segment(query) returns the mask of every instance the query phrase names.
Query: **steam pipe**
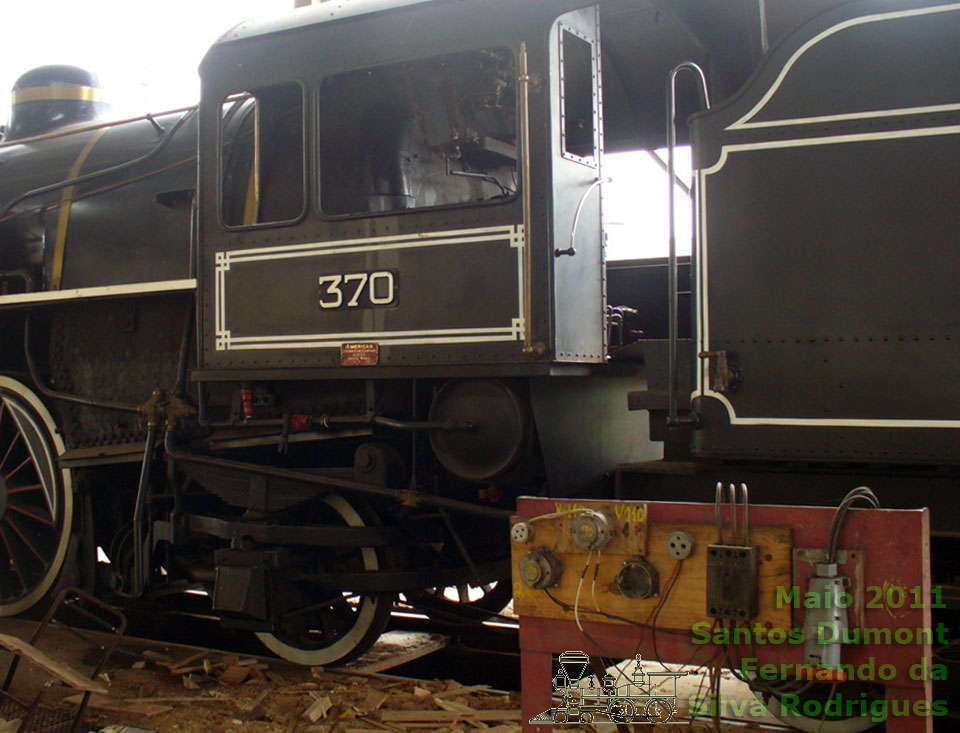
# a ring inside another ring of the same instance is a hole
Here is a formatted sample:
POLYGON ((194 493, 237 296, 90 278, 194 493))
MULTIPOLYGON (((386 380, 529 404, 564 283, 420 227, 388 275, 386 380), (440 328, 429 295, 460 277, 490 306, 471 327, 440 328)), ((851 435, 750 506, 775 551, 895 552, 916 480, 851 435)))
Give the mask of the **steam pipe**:
POLYGON ((145 587, 145 576, 143 543, 143 516, 146 504, 146 494, 149 488, 149 478, 158 426, 157 422, 151 420, 148 426, 143 459, 134 509, 133 522, 134 546, 133 582, 132 595, 136 597, 142 594, 145 587))

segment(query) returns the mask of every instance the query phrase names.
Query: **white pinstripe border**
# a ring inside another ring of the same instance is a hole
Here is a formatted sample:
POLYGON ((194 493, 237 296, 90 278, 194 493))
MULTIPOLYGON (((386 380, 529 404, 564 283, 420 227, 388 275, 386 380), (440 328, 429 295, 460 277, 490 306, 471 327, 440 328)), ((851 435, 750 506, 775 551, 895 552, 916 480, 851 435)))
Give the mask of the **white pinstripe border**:
MULTIPOLYGON (((723 146, 718 163, 698 172, 700 203, 697 219, 699 280, 698 287, 698 352, 710 352, 708 283, 709 279, 708 262, 707 199, 707 176, 717 173, 723 168, 731 154, 739 152, 880 141, 888 139, 904 139, 950 135, 960 135, 960 125, 904 130, 829 136, 818 138, 784 140, 723 146)), ((960 429, 960 420, 941 419, 937 420, 895 419, 753 417, 739 416, 726 396, 711 389, 708 383, 708 375, 704 369, 703 359, 696 358, 696 387, 690 398, 707 397, 719 400, 726 409, 731 425, 807 426, 835 427, 960 429)))
POLYGON ((726 129, 734 130, 862 119, 898 115, 960 110, 960 103, 889 110, 865 111, 846 114, 757 122, 750 122, 768 103, 782 84, 790 70, 808 50, 830 36, 852 27, 869 23, 880 22, 940 13, 952 12, 960 10, 960 2, 916 9, 859 16, 832 26, 810 39, 799 48, 782 67, 775 81, 752 109, 726 129))
POLYGON ((214 303, 215 345, 216 351, 323 348, 336 348, 347 342, 363 340, 375 341, 383 345, 412 345, 501 342, 522 340, 524 330, 523 315, 524 283, 523 257, 524 243, 523 224, 491 227, 296 244, 215 253, 214 303), (226 323, 227 275, 233 264, 251 263, 333 255, 484 243, 505 243, 517 251, 518 289, 517 316, 502 326, 480 328, 430 329, 411 331, 394 331, 251 336, 233 336, 226 323))

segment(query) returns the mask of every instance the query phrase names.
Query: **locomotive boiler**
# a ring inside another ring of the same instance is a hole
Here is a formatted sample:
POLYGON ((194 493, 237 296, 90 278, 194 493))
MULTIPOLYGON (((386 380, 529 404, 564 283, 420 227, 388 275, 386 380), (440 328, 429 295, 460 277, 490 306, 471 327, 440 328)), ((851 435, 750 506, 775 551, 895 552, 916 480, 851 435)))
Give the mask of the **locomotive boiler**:
MULTIPOLYGON (((356 1, 243 23, 219 39, 202 62, 199 106, 116 123, 86 117, 15 133, 0 148, 0 615, 27 613, 63 582, 84 583, 129 598, 201 587, 224 625, 252 630, 277 654, 302 663, 329 664, 361 653, 385 627, 394 598, 433 614, 481 619, 509 600, 507 517, 518 494, 708 498, 716 478, 749 479, 755 499, 833 504, 861 477, 890 505, 936 507, 935 530, 950 532, 958 460, 951 360, 957 345, 953 267, 958 214, 945 192, 957 161, 959 93, 949 39, 960 30, 958 6, 925 2, 800 2, 777 10, 678 0, 356 1), (602 218, 605 152, 661 149, 675 137, 693 150, 696 242, 691 257, 608 262, 602 218)), ((76 102, 88 94, 72 79, 45 79, 21 100, 76 102)))

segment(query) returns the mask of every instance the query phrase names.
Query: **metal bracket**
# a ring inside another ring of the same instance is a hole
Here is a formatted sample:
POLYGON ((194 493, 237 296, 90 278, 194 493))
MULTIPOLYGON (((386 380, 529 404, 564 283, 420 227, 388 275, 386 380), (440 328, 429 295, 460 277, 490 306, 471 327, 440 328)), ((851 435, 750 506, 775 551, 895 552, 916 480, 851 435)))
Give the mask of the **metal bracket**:
POLYGON ((707 360, 716 358, 716 366, 713 387, 714 391, 722 393, 730 391, 737 379, 737 375, 735 370, 731 368, 726 350, 719 351, 704 351, 699 353, 699 358, 707 360))

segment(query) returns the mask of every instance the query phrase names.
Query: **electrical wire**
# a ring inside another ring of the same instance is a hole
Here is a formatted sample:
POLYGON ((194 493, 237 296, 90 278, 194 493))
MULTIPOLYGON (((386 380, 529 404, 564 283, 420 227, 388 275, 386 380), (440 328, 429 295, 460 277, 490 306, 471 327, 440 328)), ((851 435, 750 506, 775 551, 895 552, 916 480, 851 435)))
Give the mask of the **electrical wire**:
POLYGON ((523 518, 522 521, 529 523, 537 521, 565 516, 578 514, 595 510, 585 507, 577 508, 565 511, 559 511, 541 515, 539 515, 529 518, 523 518))
MULTIPOLYGON (((585 614, 597 615, 609 619, 619 621, 626 624, 640 628, 651 628, 647 624, 603 611, 593 611, 589 609, 585 609, 581 612, 585 614)), ((545 595, 556 605, 568 613, 573 611, 573 606, 558 599, 550 593, 549 589, 544 589, 545 595)), ((680 629, 659 629, 663 633, 689 638, 689 631, 685 631, 680 629)))
MULTIPOLYGON (((703 688, 704 682, 710 678, 710 674, 703 674, 704 670, 709 666, 713 665, 722 652, 721 648, 717 648, 713 655, 707 660, 696 667, 691 674, 697 675, 701 678, 693 698, 699 700, 703 688)), ((693 659, 700 650, 698 649, 691 657, 687 665, 691 664, 693 659)), ((715 629, 716 623, 713 628, 715 629)))
POLYGON ((838 682, 834 681, 824 703, 823 709, 823 713, 821 717, 820 722, 815 733, 820 733, 825 723, 828 710, 828 704, 836 692, 838 682))
POLYGON ((721 672, 719 665, 715 660, 711 666, 710 683, 711 687, 712 713, 711 717, 716 733, 722 733, 720 718, 720 711, 721 707, 720 696, 721 672))
MULTIPOLYGON (((675 566, 664 587, 664 591, 660 598, 643 623, 630 622, 643 629, 634 650, 633 657, 635 659, 643 643, 646 630, 650 629, 653 633, 654 654, 659 662, 659 653, 656 646, 656 619, 667 600, 675 582, 683 561, 680 558, 675 566)), ((618 669, 618 679, 626 680, 623 669, 618 669)), ((672 671, 660 662, 666 671, 672 671)), ((669 633, 676 633, 671 630, 663 630, 669 633)))
MULTIPOLYGON (((729 639, 735 638, 734 632, 737 627, 737 621, 732 621, 730 637, 724 647, 727 664, 735 677, 749 685, 751 689, 760 691, 779 700, 782 694, 799 695, 815 685, 815 680, 809 680, 797 687, 798 680, 787 680, 783 685, 773 685, 759 678, 743 678, 731 657, 731 644, 729 639)), ((850 491, 839 504, 831 525, 827 553, 827 563, 834 564, 837 558, 837 544, 845 516, 852 505, 859 500, 867 503, 874 508, 880 508, 880 502, 869 487, 861 486, 850 491)), ((822 729, 827 715, 826 704, 816 733, 822 729)), ((837 682, 833 682, 826 701, 831 699, 836 692, 837 682)), ((750 638, 751 653, 756 657, 755 641, 751 633, 750 638)), ((736 642, 733 646, 733 655, 739 659, 736 642)))
MULTIPOLYGON (((784 693, 797 694, 806 690, 813 686, 814 681, 808 681, 797 687, 798 680, 786 680, 784 685, 774 685, 758 677, 752 679, 741 675, 739 670, 742 670, 742 659, 739 654, 736 643, 733 644, 733 654, 737 661, 731 660, 730 653, 731 646, 730 641, 723 645, 729 667, 735 678, 748 685, 751 689, 760 690, 778 698, 784 693)), ((758 658, 755 641, 752 632, 746 626, 749 635, 752 658, 758 658)), ((736 639, 734 629, 739 628, 737 620, 732 620, 732 627, 729 639, 736 639)))
POLYGON ((831 526, 827 557, 827 563, 832 564, 836 562, 837 544, 843 521, 851 505, 858 500, 866 501, 874 508, 880 508, 879 500, 869 487, 861 486, 850 491, 843 499, 838 507, 831 526))
POLYGON ((661 662, 656 640, 657 624, 657 620, 673 589, 679 576, 683 563, 683 559, 678 559, 671 574, 666 583, 665 589, 656 605, 647 620, 652 625, 652 643, 655 656, 657 660, 666 671, 671 671, 661 662))
POLYGON ((580 595, 583 585, 584 579, 592 561, 593 551, 589 551, 586 562, 582 572, 581 572, 575 595, 573 608, 575 621, 577 626, 581 633, 585 633, 579 618, 579 601, 580 595))
POLYGON ((601 559, 601 550, 597 550, 597 561, 594 570, 593 577, 591 583, 591 597, 593 601, 595 609, 599 612, 601 610, 598 603, 595 592, 601 559))

